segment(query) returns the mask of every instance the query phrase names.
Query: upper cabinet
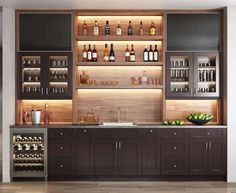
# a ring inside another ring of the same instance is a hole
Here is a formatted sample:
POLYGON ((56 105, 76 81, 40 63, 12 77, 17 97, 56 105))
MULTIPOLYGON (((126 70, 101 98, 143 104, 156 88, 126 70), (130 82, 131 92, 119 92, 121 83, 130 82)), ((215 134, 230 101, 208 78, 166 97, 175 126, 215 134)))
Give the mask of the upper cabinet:
POLYGON ((167 98, 203 97, 218 98, 220 93, 219 90, 220 85, 219 78, 219 53, 217 52, 167 52, 166 71, 166 94, 167 98))
POLYGON ((18 84, 18 98, 23 99, 68 99, 72 98, 72 53, 50 53, 28 52, 23 52, 19 54, 18 59, 19 70, 18 79, 19 77, 18 84))

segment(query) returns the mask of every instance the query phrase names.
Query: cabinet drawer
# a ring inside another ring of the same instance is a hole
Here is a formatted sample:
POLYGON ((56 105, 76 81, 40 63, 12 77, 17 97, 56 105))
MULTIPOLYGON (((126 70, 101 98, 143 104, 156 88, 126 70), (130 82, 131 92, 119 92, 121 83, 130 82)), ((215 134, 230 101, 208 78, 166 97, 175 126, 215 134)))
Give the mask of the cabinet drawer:
POLYGON ((94 129, 88 128, 78 128, 76 133, 77 135, 77 139, 80 138, 82 138, 86 136, 92 136, 93 134, 94 129))
POLYGON ((193 138, 202 138, 200 137, 204 138, 206 137, 209 138, 221 138, 223 135, 223 133, 221 129, 191 129, 190 132, 190 137, 193 138))
POLYGON ((185 156, 187 152, 187 147, 186 142, 162 142, 161 145, 161 156, 185 156))
POLYGON ((103 128, 99 129, 96 129, 95 132, 95 137, 98 138, 137 138, 139 135, 139 129, 133 128, 129 129, 131 128, 118 128, 120 129, 112 128, 103 128))
POLYGON ((179 157, 166 157, 161 159, 161 174, 164 175, 187 175, 188 173, 187 159, 179 157))
POLYGON ((148 136, 155 135, 159 135, 159 129, 154 129, 144 128, 146 129, 142 129, 142 135, 148 136))
POLYGON ((54 140, 49 142, 49 148, 48 153, 49 151, 49 156, 73 156, 75 153, 75 143, 70 141, 60 140, 54 140))
POLYGON ((76 129, 70 128, 59 128, 53 129, 54 128, 50 129, 49 130, 49 138, 60 139, 74 139, 76 135, 76 129))
POLYGON ((161 129, 161 139, 183 139, 187 137, 187 133, 185 129, 161 129))
POLYGON ((53 159, 49 159, 49 167, 48 165, 49 171, 49 175, 75 175, 76 167, 75 160, 71 158, 51 158, 53 159))

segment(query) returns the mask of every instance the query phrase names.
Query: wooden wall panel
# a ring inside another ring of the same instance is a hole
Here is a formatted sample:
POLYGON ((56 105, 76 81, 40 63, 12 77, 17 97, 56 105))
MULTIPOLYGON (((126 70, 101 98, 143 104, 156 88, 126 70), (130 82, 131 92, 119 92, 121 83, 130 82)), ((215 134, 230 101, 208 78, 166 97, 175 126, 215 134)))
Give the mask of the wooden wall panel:
POLYGON ((88 90, 77 90, 78 110, 77 115, 79 121, 79 117, 83 116, 91 109, 95 114, 99 116, 101 121, 109 122, 112 121, 117 121, 117 108, 120 107, 121 115, 121 121, 144 122, 157 122, 161 121, 162 103, 162 90, 135 90, 137 89, 129 90, 124 90, 116 89, 106 90, 102 89, 98 90, 93 90, 88 89, 88 90))
POLYGON ((218 123, 219 121, 219 116, 218 107, 219 109, 218 101, 216 100, 166 100, 166 119, 179 119, 187 121, 186 118, 188 114, 193 113, 207 113, 212 114, 214 115, 214 119, 211 123, 216 122, 214 123, 218 123))
MULTIPOLYGON (((17 123, 20 124, 22 123, 22 113, 25 108, 30 113, 33 106, 37 109, 45 110, 44 109, 44 104, 48 104, 49 106, 48 111, 49 109, 50 119, 50 123, 71 123, 72 121, 72 100, 59 100, 61 101, 55 100, 19 100, 17 103, 18 108, 17 115, 17 123)), ((42 122, 43 120, 44 112, 43 114, 42 112, 42 122)), ((31 119, 29 119, 28 121, 30 124, 31 119)))

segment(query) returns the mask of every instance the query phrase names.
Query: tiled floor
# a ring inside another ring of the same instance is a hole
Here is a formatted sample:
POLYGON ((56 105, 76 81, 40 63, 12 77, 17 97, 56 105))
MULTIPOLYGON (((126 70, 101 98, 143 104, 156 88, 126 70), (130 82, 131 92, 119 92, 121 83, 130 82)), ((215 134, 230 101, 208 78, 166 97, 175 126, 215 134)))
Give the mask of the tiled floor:
POLYGON ((0 193, 183 193, 236 193, 236 183, 228 184, 224 182, 51 182, 47 183, 41 182, 15 182, 13 183, 0 183, 0 193))

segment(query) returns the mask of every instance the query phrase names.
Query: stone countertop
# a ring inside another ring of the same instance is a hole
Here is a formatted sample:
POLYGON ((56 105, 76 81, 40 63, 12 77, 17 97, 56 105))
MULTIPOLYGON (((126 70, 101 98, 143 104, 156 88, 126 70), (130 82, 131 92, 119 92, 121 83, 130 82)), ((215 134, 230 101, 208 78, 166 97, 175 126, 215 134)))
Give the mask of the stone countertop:
POLYGON ((90 125, 72 124, 60 124, 38 125, 29 125, 31 124, 25 125, 19 125, 15 124, 17 125, 11 125, 10 128, 22 128, 27 129, 27 128, 31 129, 36 128, 58 128, 210 128, 214 129, 221 128, 227 128, 227 125, 192 125, 192 124, 181 126, 173 125, 175 126, 169 126, 158 124, 140 124, 133 126, 112 126, 94 125, 90 125))

